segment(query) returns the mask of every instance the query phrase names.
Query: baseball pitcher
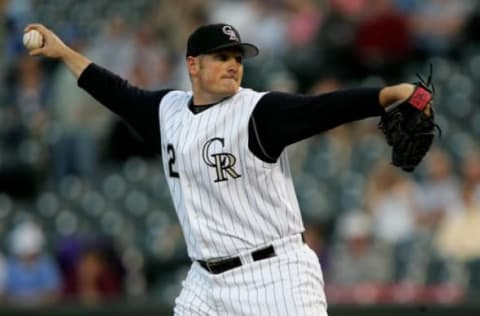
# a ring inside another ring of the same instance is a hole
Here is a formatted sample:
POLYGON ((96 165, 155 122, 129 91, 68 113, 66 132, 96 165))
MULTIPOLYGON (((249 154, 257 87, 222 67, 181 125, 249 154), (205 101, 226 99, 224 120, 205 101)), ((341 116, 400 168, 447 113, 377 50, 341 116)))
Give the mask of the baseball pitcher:
POLYGON ((165 173, 178 218, 181 223, 192 265, 173 308, 176 315, 327 315, 327 305, 321 268, 317 256, 302 240, 303 224, 290 172, 285 147, 291 144, 348 122, 381 115, 381 128, 393 150, 393 164, 411 172, 428 150, 433 140, 432 92, 428 85, 404 83, 387 87, 359 88, 312 96, 272 92, 259 92, 241 87, 244 59, 256 56, 260 52, 255 45, 243 42, 233 26, 226 24, 211 24, 198 27, 188 38, 185 60, 191 83, 191 91, 168 90, 148 91, 137 88, 68 47, 50 30, 40 24, 30 24, 25 31, 37 30, 43 37, 42 47, 30 49, 29 54, 61 59, 78 79, 78 85, 136 129, 148 145, 156 148, 161 155, 165 173))

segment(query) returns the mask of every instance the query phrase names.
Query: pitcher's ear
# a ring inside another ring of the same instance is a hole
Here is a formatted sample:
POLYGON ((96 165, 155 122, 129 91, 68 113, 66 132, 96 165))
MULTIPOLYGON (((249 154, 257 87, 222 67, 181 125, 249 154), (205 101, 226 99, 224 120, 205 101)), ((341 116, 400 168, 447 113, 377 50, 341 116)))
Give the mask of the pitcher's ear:
POLYGON ((199 66, 199 58, 197 57, 189 56, 186 58, 187 68, 190 75, 195 74, 197 73, 200 67, 199 66))

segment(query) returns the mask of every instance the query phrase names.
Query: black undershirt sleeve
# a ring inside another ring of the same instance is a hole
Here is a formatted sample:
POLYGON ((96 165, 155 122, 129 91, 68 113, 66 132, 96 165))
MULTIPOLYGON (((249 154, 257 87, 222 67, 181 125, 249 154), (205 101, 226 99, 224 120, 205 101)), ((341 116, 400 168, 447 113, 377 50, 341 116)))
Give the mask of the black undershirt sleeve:
POLYGON ((170 90, 149 91, 137 88, 131 85, 125 80, 104 68, 92 63, 83 71, 78 80, 78 86, 85 90, 98 101, 118 115, 134 129, 149 146, 153 146, 156 152, 160 152, 160 134, 159 117, 158 113, 160 101, 170 90))
POLYGON ((249 122, 249 148, 257 157, 267 162, 275 162, 286 146, 346 123, 364 118, 381 115, 383 109, 379 103, 379 96, 380 88, 357 88, 318 95, 301 95, 276 92, 271 92, 263 96, 256 105, 249 122))

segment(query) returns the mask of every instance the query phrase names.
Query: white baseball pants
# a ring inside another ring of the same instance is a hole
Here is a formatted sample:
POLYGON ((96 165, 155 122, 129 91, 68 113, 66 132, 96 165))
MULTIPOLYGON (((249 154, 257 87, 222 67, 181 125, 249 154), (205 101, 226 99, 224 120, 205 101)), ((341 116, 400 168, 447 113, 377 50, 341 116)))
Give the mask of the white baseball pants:
POLYGON ((186 279, 182 284, 183 288, 175 302, 174 315, 178 316, 197 315, 214 316, 218 315, 241 316, 277 315, 308 316, 327 316, 327 308, 322 271, 317 256, 302 240, 300 234, 281 239, 272 243, 275 249, 276 256, 254 262, 249 254, 240 255, 242 266, 217 274, 212 274, 195 262, 192 265, 186 279))

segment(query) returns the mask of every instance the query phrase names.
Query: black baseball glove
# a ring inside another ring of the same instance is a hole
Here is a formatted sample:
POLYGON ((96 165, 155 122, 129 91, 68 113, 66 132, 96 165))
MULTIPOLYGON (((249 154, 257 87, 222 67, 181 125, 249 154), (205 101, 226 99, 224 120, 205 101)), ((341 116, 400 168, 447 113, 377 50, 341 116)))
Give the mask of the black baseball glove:
POLYGON ((431 73, 426 83, 419 75, 420 82, 415 83, 415 90, 407 100, 388 106, 385 110, 378 125, 379 129, 385 134, 387 142, 392 148, 392 164, 408 172, 412 172, 421 161, 430 148, 433 142, 436 128, 441 136, 441 130, 434 120, 433 103, 434 89, 431 83, 431 73), (430 108, 426 110, 429 104, 430 108))

